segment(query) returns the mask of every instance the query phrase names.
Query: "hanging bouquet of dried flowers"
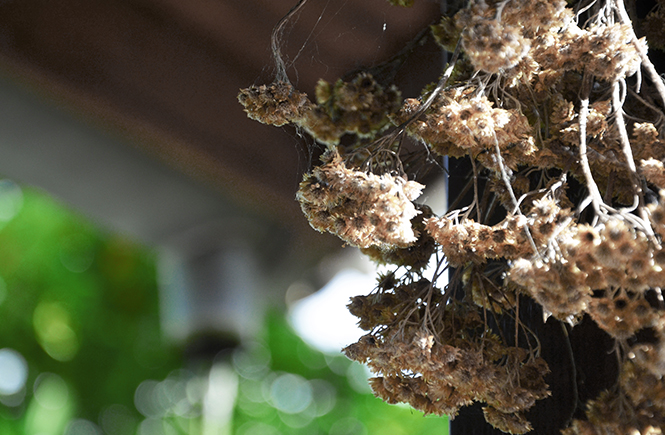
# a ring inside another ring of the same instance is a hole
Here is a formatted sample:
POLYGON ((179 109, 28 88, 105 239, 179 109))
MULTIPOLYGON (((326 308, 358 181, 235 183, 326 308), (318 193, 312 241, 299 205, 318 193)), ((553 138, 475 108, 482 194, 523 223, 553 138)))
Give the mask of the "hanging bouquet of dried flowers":
MULTIPOLYGON (((586 314, 614 341, 619 374, 614 386, 586 403, 586 418, 572 419, 564 434, 660 434, 665 426, 665 247, 665 83, 647 56, 647 42, 637 37, 623 0, 567 2, 563 0, 470 0, 466 6, 445 16, 431 29, 435 39, 454 53, 440 81, 417 99, 404 99, 394 86, 382 87, 366 72, 347 82, 318 83, 315 103, 290 84, 278 58, 278 78, 272 85, 242 89, 238 98, 251 118, 272 125, 294 124, 327 146, 320 165, 304 176, 296 197, 314 230, 335 234, 379 262, 396 265, 395 271, 379 277, 377 287, 368 295, 353 297, 348 307, 367 334, 343 350, 349 358, 368 364, 376 376, 369 381, 376 395, 390 403, 405 402, 427 414, 455 416, 462 407, 480 401, 487 423, 507 433, 521 434, 533 429, 525 413, 551 393, 545 380, 549 371, 537 334, 519 318, 520 299, 532 298, 546 315, 573 326, 586 314), (423 188, 403 162, 402 138, 406 135, 424 144, 420 164, 431 161, 430 154, 469 160, 472 170, 461 204, 436 217, 426 205, 414 203, 423 188), (357 146, 337 146, 344 134, 358 137, 357 146), (651 333, 647 343, 635 338, 644 329, 651 333), (507 329, 497 316, 512 319, 507 329), (444 271, 454 271, 446 283, 444 271)), ((661 3, 640 22, 654 46, 661 44, 665 3, 661 3)), ((409 6, 413 1, 391 1, 394 5, 409 6)))

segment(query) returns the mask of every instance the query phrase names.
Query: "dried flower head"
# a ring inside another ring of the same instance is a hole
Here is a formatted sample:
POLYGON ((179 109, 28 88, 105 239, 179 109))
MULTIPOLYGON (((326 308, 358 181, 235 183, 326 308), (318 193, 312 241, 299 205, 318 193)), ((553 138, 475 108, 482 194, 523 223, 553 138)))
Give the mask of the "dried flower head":
POLYGON ((425 229, 425 220, 433 215, 432 211, 428 206, 417 204, 413 204, 420 213, 410 221, 414 232, 419 238, 413 243, 407 247, 399 248, 389 248, 373 245, 367 248, 362 248, 361 252, 373 260, 380 264, 390 264, 409 267, 413 270, 421 270, 427 266, 431 257, 436 249, 436 242, 425 229))
POLYGON ((469 20, 460 20, 460 24, 465 29, 462 33, 463 42, 466 53, 476 69, 492 73, 502 72, 515 66, 525 57, 530 48, 530 41, 524 38, 519 27, 504 24, 496 19, 488 19, 473 15, 469 20))
POLYGON ((299 122, 304 118, 305 114, 311 110, 313 106, 305 94, 298 91, 289 83, 283 82, 275 82, 270 85, 253 86, 241 90, 238 96, 238 100, 244 107, 245 111, 251 119, 254 119, 262 123, 277 126, 282 126, 286 124, 299 122))
POLYGON ((504 413, 490 406, 486 407, 483 407, 483 413, 486 420, 494 427, 504 432, 512 434, 522 434, 531 431, 532 427, 528 420, 525 417, 523 413, 504 413))
MULTIPOLYGON (((635 74, 641 63, 637 50, 631 43, 632 37, 632 30, 629 25, 616 23, 609 25, 602 25, 592 26, 585 35, 579 49, 585 52, 579 57, 586 71, 600 78, 610 82, 635 74)), ((636 43, 646 46, 643 38, 636 43)))
POLYGON ((638 330, 654 326, 659 315, 650 305, 643 295, 621 289, 610 289, 602 291, 598 291, 589 302, 588 313, 601 328, 617 339, 627 339, 633 336, 638 330))
POLYGON ((309 133, 323 143, 332 144, 338 143, 342 135, 349 133, 362 137, 369 137, 375 134, 388 124, 390 116, 399 109, 401 102, 401 94, 395 86, 383 87, 368 73, 361 72, 348 82, 339 80, 333 84, 321 80, 317 83, 316 90, 317 107, 307 113, 305 118, 299 124, 309 133))
MULTIPOLYGON (((482 164, 498 172, 498 165, 494 151, 496 143, 505 152, 504 159, 508 167, 515 168, 521 164, 533 163, 537 149, 532 134, 532 129, 526 117, 517 111, 494 107, 486 96, 473 96, 474 88, 452 89, 444 93, 441 99, 430 108, 424 118, 413 123, 408 130, 411 135, 426 142, 438 154, 458 157, 469 155, 479 159, 482 164)), ((395 119, 399 122, 405 122, 420 106, 420 101, 409 99, 395 119)))
POLYGON ((403 178, 386 174, 378 175, 348 168, 336 151, 330 150, 323 156, 327 163, 314 169, 310 174, 306 174, 297 194, 297 198, 312 227, 322 232, 326 231, 337 235, 350 245, 367 248, 373 245, 383 249, 392 249, 396 247, 405 247, 415 242, 417 238, 410 221, 419 213, 411 201, 418 197, 423 186, 413 181, 408 181, 403 178))

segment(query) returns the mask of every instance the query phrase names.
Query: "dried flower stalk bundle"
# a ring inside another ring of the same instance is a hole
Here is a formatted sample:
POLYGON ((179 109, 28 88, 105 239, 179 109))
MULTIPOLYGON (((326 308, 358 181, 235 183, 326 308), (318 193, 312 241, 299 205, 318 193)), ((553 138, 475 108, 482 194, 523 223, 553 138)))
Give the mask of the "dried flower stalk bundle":
MULTIPOLYGON (((368 295, 353 297, 348 307, 367 334, 343 350, 349 358, 366 363, 376 375, 369 382, 376 395, 389 403, 405 402, 427 414, 455 416, 462 407, 480 401, 487 423, 507 433, 522 434, 533 429, 526 415, 536 402, 551 395, 545 379, 549 372, 537 335, 519 317, 520 299, 530 298, 556 320, 573 326, 587 315, 613 340, 620 373, 614 386, 586 404, 586 418, 571 419, 564 434, 661 434, 665 425, 665 202, 665 85, 647 55, 647 46, 662 48, 665 5, 662 1, 639 23, 648 39, 638 38, 622 0, 568 3, 563 0, 470 0, 467 5, 446 15, 431 30, 437 42, 450 52, 460 42, 440 82, 426 88, 421 97, 404 99, 395 87, 381 85, 367 72, 347 82, 319 82, 314 103, 282 77, 270 85, 243 89, 238 98, 251 118, 277 126, 289 123, 305 130, 326 147, 321 164, 304 176, 296 197, 313 229, 334 234, 382 264, 395 264, 395 271, 379 276, 377 287, 368 295), (472 167, 467 198, 460 205, 437 217, 427 205, 414 203, 424 187, 412 162, 429 165, 434 155, 468 159, 472 167), (406 135, 423 145, 415 157, 401 148, 406 135), (441 280, 448 267, 455 270, 447 284, 441 280), (356 138, 339 146, 342 136, 356 138), (650 340, 638 339, 647 330, 650 340)), ((414 1, 389 0, 395 6, 410 6, 414 1)))

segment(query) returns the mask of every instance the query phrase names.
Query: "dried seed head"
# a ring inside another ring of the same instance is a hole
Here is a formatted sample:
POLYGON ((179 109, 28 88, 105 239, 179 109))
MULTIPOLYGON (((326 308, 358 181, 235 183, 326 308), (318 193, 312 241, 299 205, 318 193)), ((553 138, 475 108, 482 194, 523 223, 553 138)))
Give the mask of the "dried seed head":
POLYGON ((308 100, 307 95, 296 90, 290 83, 282 82, 276 82, 269 85, 253 86, 245 89, 241 89, 238 98, 249 118, 256 120, 262 123, 277 126, 281 126, 290 123, 299 123, 313 107, 312 103, 308 100))
POLYGON ((365 248, 375 245, 382 249, 391 249, 397 247, 405 247, 416 241, 417 237, 410 222, 419 212, 410 199, 418 196, 423 186, 416 182, 389 175, 378 176, 347 168, 336 151, 330 151, 323 158, 328 162, 314 169, 311 174, 306 174, 297 194, 297 198, 305 215, 316 230, 334 233, 351 245, 365 248))
POLYGON ((492 407, 488 406, 483 408, 483 413, 486 421, 494 427, 504 432, 512 434, 522 434, 532 430, 532 426, 525 417, 523 413, 504 413, 492 407))

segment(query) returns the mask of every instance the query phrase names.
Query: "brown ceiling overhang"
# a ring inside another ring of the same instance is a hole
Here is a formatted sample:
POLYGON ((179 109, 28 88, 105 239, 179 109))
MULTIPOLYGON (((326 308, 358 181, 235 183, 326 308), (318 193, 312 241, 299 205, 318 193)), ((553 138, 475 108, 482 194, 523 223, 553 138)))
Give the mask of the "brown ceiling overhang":
MULTIPOLYGON (((272 81, 272 57, 269 49, 271 29, 296 2, 292 0, 253 1, 245 0, 59 0, 33 0, 0 2, 0 67, 50 100, 92 123, 129 138, 131 142, 158 159, 211 186, 239 204, 288 221, 298 220, 301 228, 307 227, 293 198, 301 173, 309 166, 305 143, 291 130, 264 126, 248 119, 235 99, 239 88, 272 81)), ((291 80, 302 90, 311 93, 318 78, 332 80, 359 67, 375 65, 391 57, 438 16, 438 2, 419 1, 412 9, 392 6, 385 0, 342 1, 309 1, 285 31, 285 57, 290 66, 291 80)), ((438 56, 438 49, 431 45, 415 60, 413 69, 400 71, 401 79, 413 96, 425 81, 437 78, 430 56, 438 56)))

